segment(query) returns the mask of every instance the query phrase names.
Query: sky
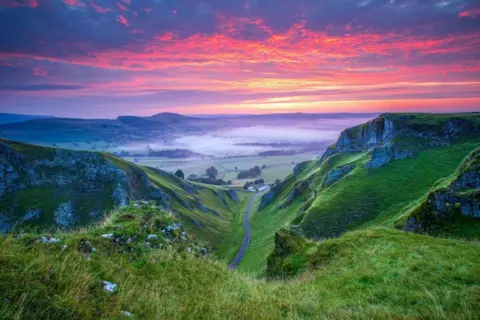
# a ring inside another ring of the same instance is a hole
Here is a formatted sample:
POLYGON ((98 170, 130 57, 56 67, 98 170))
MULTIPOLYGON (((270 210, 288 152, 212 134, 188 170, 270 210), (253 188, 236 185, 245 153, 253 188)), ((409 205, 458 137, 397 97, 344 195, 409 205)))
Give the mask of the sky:
POLYGON ((429 112, 480 111, 480 1, 474 0, 137 0, 0 0, 0 112, 43 114, 65 117, 98 118, 113 118, 120 115, 150 115, 161 112, 175 112, 187 114, 215 114, 295 112, 429 112))

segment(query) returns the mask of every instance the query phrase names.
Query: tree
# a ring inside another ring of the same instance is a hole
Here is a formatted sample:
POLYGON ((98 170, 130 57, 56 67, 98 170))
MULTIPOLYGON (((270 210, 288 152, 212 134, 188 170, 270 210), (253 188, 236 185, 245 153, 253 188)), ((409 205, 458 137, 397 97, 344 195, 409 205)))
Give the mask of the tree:
POLYGON ((176 171, 175 174, 176 176, 182 179, 184 179, 185 176, 182 170, 180 170, 180 169, 176 171))
POLYGON ((218 170, 214 167, 213 166, 211 167, 206 169, 206 174, 209 178, 213 180, 216 179, 216 178, 218 174, 218 170))

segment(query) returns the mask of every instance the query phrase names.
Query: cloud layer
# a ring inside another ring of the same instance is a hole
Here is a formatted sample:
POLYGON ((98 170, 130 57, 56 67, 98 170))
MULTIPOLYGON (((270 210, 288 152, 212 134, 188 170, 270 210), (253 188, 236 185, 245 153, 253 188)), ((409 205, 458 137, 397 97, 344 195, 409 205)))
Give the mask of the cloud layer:
POLYGON ((438 111, 479 110, 480 96, 480 4, 474 0, 295 0, 231 0, 189 1, 121 0, 109 2, 93 0, 0 0, 0 107, 1 111, 57 114, 61 116, 112 117, 125 113, 148 114, 163 111, 194 113, 227 113, 371 111, 438 111))

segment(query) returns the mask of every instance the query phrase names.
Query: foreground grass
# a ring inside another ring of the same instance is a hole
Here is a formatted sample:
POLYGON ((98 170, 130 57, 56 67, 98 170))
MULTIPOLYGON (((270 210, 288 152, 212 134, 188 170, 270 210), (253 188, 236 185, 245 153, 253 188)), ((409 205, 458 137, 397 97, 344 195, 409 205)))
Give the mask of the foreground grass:
POLYGON ((315 257, 329 257, 305 274, 289 282, 276 281, 270 282, 251 278, 241 273, 228 271, 224 264, 188 251, 195 244, 160 240, 165 245, 152 249, 145 248, 146 235, 155 231, 158 225, 169 223, 174 217, 150 210, 131 209, 112 216, 104 226, 73 233, 56 235, 61 241, 56 244, 39 244, 38 235, 28 234, 19 239, 9 235, 0 239, 0 319, 122 319, 122 311, 131 312, 133 319, 384 319, 475 319, 480 305, 480 247, 475 243, 433 238, 384 229, 372 229, 349 233, 340 238, 319 244, 322 254, 315 257), (103 231, 132 237, 133 241, 121 244, 99 237, 103 231), (82 252, 81 241, 88 240, 99 251, 88 253, 82 252), (101 285, 105 279, 118 285, 117 292, 106 292, 101 285))

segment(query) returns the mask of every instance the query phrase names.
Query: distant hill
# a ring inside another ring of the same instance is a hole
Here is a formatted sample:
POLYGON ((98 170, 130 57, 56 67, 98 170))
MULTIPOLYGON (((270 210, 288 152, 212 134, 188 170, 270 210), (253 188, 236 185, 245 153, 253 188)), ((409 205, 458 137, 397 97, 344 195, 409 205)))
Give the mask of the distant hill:
POLYGON ((274 114, 203 118, 186 116, 174 113, 160 113, 149 117, 129 116, 121 116, 116 119, 82 119, 60 118, 42 118, 26 119, 21 122, 0 123, 0 137, 25 142, 46 145, 67 144, 67 147, 73 147, 73 143, 85 143, 92 145, 83 147, 90 150, 99 150, 97 145, 94 149, 93 144, 103 146, 115 144, 123 144, 163 140, 176 135, 195 134, 202 134, 224 129, 230 129, 238 127, 292 125, 292 121, 298 123, 310 121, 318 119, 373 118, 374 114, 306 114, 302 113, 288 114, 274 114))
POLYGON ((0 124, 0 137, 21 141, 46 145, 49 144, 69 142, 71 143, 80 142, 93 142, 101 140, 106 141, 120 141, 123 139, 131 139, 136 137, 144 137, 146 130, 138 127, 130 126, 116 120, 92 119, 49 118, 47 119, 37 119, 16 123, 0 124))
POLYGON ((36 115, 18 114, 4 113, 0 113, 0 124, 12 123, 21 122, 29 120, 38 119, 49 118, 53 118, 52 116, 40 115, 36 115))

